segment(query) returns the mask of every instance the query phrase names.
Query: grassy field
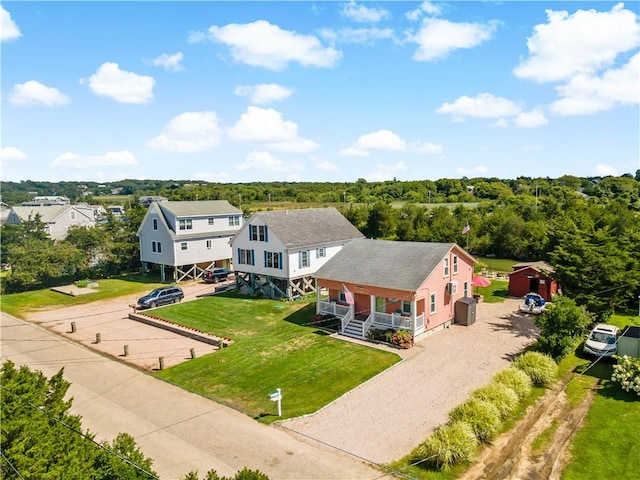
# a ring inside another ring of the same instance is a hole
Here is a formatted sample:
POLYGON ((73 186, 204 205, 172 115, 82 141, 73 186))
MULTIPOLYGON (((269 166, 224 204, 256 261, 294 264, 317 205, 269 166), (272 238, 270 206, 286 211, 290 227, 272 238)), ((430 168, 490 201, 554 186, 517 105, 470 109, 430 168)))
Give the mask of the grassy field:
POLYGON ((314 305, 302 302, 282 302, 266 299, 250 298, 233 294, 222 294, 155 310, 156 315, 174 322, 233 339, 234 343, 230 347, 176 366, 155 374, 161 378, 229 405, 265 422, 277 420, 275 404, 269 400, 268 394, 278 388, 283 391, 282 410, 284 419, 313 412, 400 360, 399 355, 331 338, 328 333, 308 324, 315 311, 314 305))
POLYGON ((486 303, 499 303, 504 302, 505 299, 508 298, 508 281, 497 280, 495 279, 491 279, 491 285, 487 287, 473 287, 473 293, 483 295, 483 301, 486 303))
POLYGON ((493 258, 485 257, 476 257, 477 260, 487 265, 488 270, 489 270, 501 273, 509 273, 513 271, 513 265, 519 263, 519 261, 510 259, 493 258))
POLYGON ((0 302, 0 309, 4 312, 22 319, 26 313, 44 308, 61 307, 83 304, 130 294, 146 292, 162 284, 155 278, 136 275, 118 279, 102 279, 98 280, 97 292, 74 297, 47 289, 11 294, 2 295, 0 302))

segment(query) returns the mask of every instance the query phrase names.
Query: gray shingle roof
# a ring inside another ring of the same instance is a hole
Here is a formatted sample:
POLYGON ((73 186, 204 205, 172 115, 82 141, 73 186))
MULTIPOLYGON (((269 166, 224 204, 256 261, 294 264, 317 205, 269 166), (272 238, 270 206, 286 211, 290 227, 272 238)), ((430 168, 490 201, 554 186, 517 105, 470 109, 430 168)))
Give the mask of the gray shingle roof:
POLYGON ((539 272, 555 273, 555 270, 551 265, 546 262, 542 261, 536 261, 532 262, 521 262, 513 265, 514 272, 523 268, 530 267, 539 272))
POLYGON ((169 201, 157 203, 160 209, 169 211, 178 217, 201 216, 227 214, 242 214, 241 210, 233 206, 227 200, 215 200, 211 201, 169 201))
POLYGON ((316 277, 348 283, 397 289, 406 291, 415 292, 437 267, 438 269, 444 257, 456 244, 451 243, 404 242, 366 239, 367 238, 353 239, 347 245, 316 272, 316 277))
POLYGON ((305 209, 267 211, 258 212, 254 215, 263 221, 269 228, 270 232, 274 233, 288 248, 295 248, 343 242, 356 238, 364 237, 362 233, 358 230, 335 208, 311 208, 305 209))

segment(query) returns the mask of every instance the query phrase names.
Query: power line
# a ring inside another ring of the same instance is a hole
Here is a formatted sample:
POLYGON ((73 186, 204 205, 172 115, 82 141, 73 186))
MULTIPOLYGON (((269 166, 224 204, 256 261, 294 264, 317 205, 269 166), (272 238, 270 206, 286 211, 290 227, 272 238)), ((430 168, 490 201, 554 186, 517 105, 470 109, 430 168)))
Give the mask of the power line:
POLYGON ((0 453, 0 455, 20 478, 20 479, 25 480, 25 479, 16 468, 4 454, 1 450, 0 453))
POLYGON ((138 470, 144 473, 154 480, 161 480, 157 476, 134 463, 130 460, 100 443, 95 441, 94 439, 82 432, 77 430, 63 421, 57 418, 13 392, 0 385, 0 389, 9 393, 24 403, 30 406, 46 416, 50 419, 62 425, 71 431, 90 441, 94 444, 108 453, 117 457, 126 463, 132 466, 138 470))

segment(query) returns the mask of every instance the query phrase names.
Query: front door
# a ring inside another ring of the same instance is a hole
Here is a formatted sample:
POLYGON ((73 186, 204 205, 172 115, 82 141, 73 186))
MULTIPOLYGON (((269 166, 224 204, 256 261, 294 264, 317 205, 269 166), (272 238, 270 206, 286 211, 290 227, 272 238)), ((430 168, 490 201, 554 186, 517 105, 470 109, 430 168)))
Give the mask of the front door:
POLYGON ((376 300, 375 311, 381 313, 386 313, 386 298, 382 297, 376 297, 376 300))

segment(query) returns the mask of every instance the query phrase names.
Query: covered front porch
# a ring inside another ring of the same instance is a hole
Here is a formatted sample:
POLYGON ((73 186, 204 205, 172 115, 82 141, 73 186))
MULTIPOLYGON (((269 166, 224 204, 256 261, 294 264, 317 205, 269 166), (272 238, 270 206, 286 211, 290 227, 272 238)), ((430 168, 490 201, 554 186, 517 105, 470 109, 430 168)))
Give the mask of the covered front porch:
POLYGON ((402 330, 410 332, 414 339, 425 331, 425 313, 418 307, 418 303, 413 297, 409 300, 404 300, 377 292, 379 294, 352 292, 354 302, 349 304, 344 296, 344 291, 329 288, 324 289, 325 295, 322 288, 316 288, 316 313, 320 315, 332 315, 340 320, 340 333, 349 336, 366 340, 368 331, 373 329, 382 330, 402 330))

